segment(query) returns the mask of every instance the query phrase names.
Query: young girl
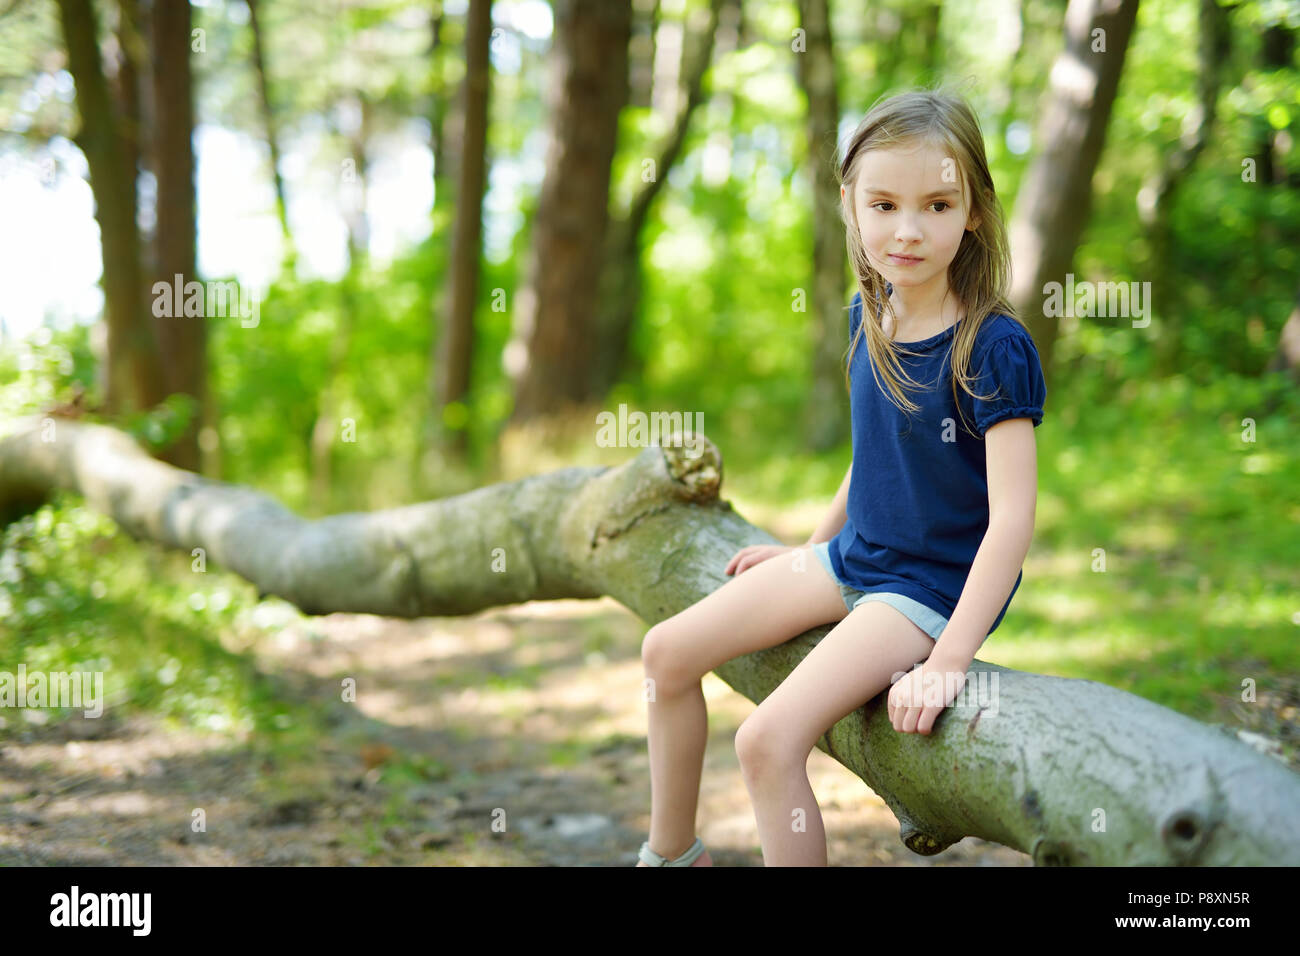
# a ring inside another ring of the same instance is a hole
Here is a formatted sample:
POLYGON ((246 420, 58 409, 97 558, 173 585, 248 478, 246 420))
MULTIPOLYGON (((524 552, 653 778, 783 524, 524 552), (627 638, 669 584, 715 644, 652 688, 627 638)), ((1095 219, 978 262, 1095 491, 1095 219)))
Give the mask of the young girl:
POLYGON ((1036 428, 1047 393, 1035 344, 1005 298, 1010 269, 1004 222, 988 169, 979 122, 961 98, 915 90, 875 104, 846 145, 840 168, 842 206, 858 289, 851 302, 848 370, 854 459, 827 515, 803 547, 750 546, 733 555, 725 571, 735 577, 694 605, 649 629, 642 657, 653 691, 647 708, 652 798, 651 828, 638 865, 712 865, 694 826, 708 721, 700 678, 729 659, 783 642, 822 623, 838 623, 739 728, 735 745, 755 813, 765 865, 827 865, 824 826, 804 768, 815 743, 835 722, 888 688, 888 717, 898 732, 929 734, 939 713, 956 698, 973 657, 1001 621, 1022 577, 1021 566, 1031 542, 1036 504, 1036 428))

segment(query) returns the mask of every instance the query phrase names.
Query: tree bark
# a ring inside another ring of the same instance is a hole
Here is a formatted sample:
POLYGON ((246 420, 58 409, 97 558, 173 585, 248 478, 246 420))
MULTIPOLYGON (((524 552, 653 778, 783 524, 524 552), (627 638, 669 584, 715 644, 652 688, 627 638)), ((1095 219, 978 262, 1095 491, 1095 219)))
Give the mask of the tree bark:
POLYGON ((919 71, 920 80, 927 83, 932 81, 940 64, 941 51, 940 46, 940 29, 943 9, 941 0, 930 0, 918 7, 917 12, 921 67, 919 71))
POLYGON ((368 146, 372 128, 372 107, 364 91, 356 90, 350 95, 356 108, 355 124, 341 131, 346 141, 352 166, 347 182, 351 186, 344 210, 347 232, 348 263, 346 272, 338 284, 339 304, 336 333, 330 343, 324 380, 317 397, 317 416, 311 432, 309 494, 310 507, 319 515, 331 510, 334 484, 334 449, 343 422, 338 413, 342 403, 342 372, 351 347, 361 308, 359 286, 368 262, 370 228, 367 210, 368 146))
MULTIPOLYGON (((154 168, 157 176, 155 279, 172 287, 175 275, 181 276, 181 284, 197 279, 193 129, 193 89, 190 63, 191 9, 188 2, 155 1, 151 9, 152 84, 154 168)), ((195 400, 195 413, 185 431, 158 457, 191 471, 200 470, 199 430, 212 423, 208 405, 206 365, 207 318, 203 315, 189 316, 182 315, 155 317, 155 330, 161 354, 168 394, 184 393, 195 400)))
POLYGON ((440 0, 435 0, 430 22, 430 47, 429 54, 431 93, 430 112, 430 130, 434 188, 433 215, 435 233, 442 227, 443 221, 442 211, 450 206, 451 194, 451 177, 447 168, 448 146, 447 142, 448 122, 447 85, 445 79, 445 46, 444 33, 447 23, 447 16, 440 0))
MULTIPOLYGON (((117 130, 123 147, 125 164, 133 183, 138 183, 141 172, 152 169, 152 147, 148 133, 154 127, 151 90, 146 86, 151 80, 148 36, 149 26, 143 19, 139 0, 118 0, 118 59, 116 74, 111 83, 118 114, 117 130)), ((143 274, 151 275, 156 264, 150 260, 150 248, 154 237, 145 227, 141 227, 141 252, 143 274)), ((135 201, 139 204, 139 192, 137 188, 135 201)))
POLYGON ((276 200, 276 213, 282 232, 284 247, 282 264, 292 271, 296 268, 297 254, 287 215, 287 192, 281 170, 281 156, 279 126, 270 90, 263 29, 259 14, 259 0, 246 0, 249 12, 249 23, 252 36, 252 53, 254 70, 257 78, 260 109, 267 139, 270 163, 276 200))
POLYGON ((1011 302, 1033 335, 1046 377, 1050 383, 1059 319, 1044 315, 1044 287, 1051 280, 1063 284, 1090 213, 1092 177, 1100 157, 1137 10, 1138 0, 1070 0, 1065 19, 1065 48, 1054 62, 1033 141, 1040 146, 1018 193, 1009 233, 1014 262, 1011 302), (1104 40, 1104 50, 1093 51, 1099 37, 1104 40))
MULTIPOLYGON (((649 623, 662 622, 723 585, 725 560, 745 545, 776 542, 719 498, 723 466, 717 449, 702 434, 691 448, 651 446, 616 468, 574 467, 406 507, 305 521, 257 491, 196 476, 151 459, 127 435, 107 427, 48 419, 27 421, 0 442, 0 514, 64 488, 110 516, 130 534, 209 559, 313 615, 345 610, 395 616, 462 615, 521 601, 612 596, 649 623)), ((1300 775, 1231 734, 1125 692, 1091 681, 1040 676, 974 661, 963 693, 939 716, 929 737, 894 731, 881 693, 834 724, 816 745, 860 777, 896 814, 903 844, 923 856, 937 853, 970 835, 1029 853, 1038 865, 1300 865, 1300 775)), ((830 629, 824 624, 777 646, 730 660, 715 673, 755 704, 772 692, 830 629)))
MULTIPOLYGON (((552 80, 548 92, 551 126, 550 143, 533 232, 527 283, 516 298, 517 336, 524 344, 521 361, 507 369, 515 380, 515 400, 510 422, 516 424, 590 400, 591 367, 600 266, 608 225, 608 195, 620 111, 628 96, 628 50, 631 16, 630 0, 556 0, 552 80)), ((513 342, 506 358, 519 350, 513 342)))
MULTIPOLYGON (((1257 182, 1267 186, 1283 185, 1288 182, 1286 167, 1279 162, 1281 152, 1277 144, 1279 131, 1273 129, 1266 115, 1257 116, 1255 123, 1258 133, 1256 141, 1255 157, 1257 161, 1257 182)), ((1284 19, 1271 25, 1263 32, 1259 49, 1261 67, 1268 72, 1292 68, 1295 35, 1284 19)))
POLYGON ((641 108, 651 108, 657 33, 660 20, 660 0, 634 0, 633 26, 629 49, 629 106, 641 108))
POLYGON ((740 0, 710 0, 707 16, 700 28, 687 36, 681 71, 683 86, 678 101, 680 105, 672 126, 655 156, 650 157, 654 175, 643 183, 624 213, 611 215, 603 254, 598 308, 589 394, 598 397, 605 396, 627 366, 629 346, 639 315, 642 284, 642 237, 649 212, 682 151, 692 116, 705 97, 704 78, 712 58, 715 34, 721 10, 726 5, 737 5, 740 0))
POLYGON ((155 336, 148 318, 141 260, 134 173, 118 132, 118 118, 105 77, 98 45, 98 25, 90 0, 58 0, 61 27, 68 56, 68 68, 74 78, 81 127, 74 140, 86 156, 101 241, 107 348, 104 358, 104 407, 115 415, 150 409, 166 396, 165 380, 155 336))
POLYGON ((880 96, 897 90, 898 86, 924 82, 939 58, 938 33, 943 7, 937 0, 923 0, 896 8, 885 4, 874 4, 871 9, 872 21, 865 32, 868 42, 875 47, 875 60, 878 65, 872 76, 864 77, 850 88, 862 98, 855 97, 855 111, 862 112, 880 96))
POLYGON ((1161 329, 1155 345, 1156 354, 1155 374, 1160 377, 1168 376, 1179 367, 1184 326, 1183 311, 1176 285, 1170 279, 1173 238, 1170 220, 1174 198, 1208 141, 1216 118, 1218 97, 1222 85, 1221 71, 1230 54, 1231 33, 1227 9, 1219 6, 1218 0, 1199 0, 1197 104, 1185 121, 1182 134, 1176 146, 1165 153, 1165 162, 1139 193, 1138 213, 1147 233, 1150 252, 1148 272, 1152 286, 1151 302, 1161 303, 1161 329))
POLYGON ((1016 13, 1019 26, 1015 45, 1008 59, 1004 80, 1002 96, 1005 97, 998 114, 996 134, 999 150, 1007 148, 1007 132, 1016 115, 1021 87, 1017 74, 1029 43, 1027 35, 1030 25, 1025 6, 1031 0, 1016 0, 1016 13))
POLYGON ((482 203, 486 182, 490 76, 491 0, 471 0, 467 16, 466 40, 466 70, 461 96, 457 199, 441 323, 435 323, 436 340, 432 366, 431 398, 432 440, 442 454, 464 460, 468 449, 468 433, 463 422, 457 427, 447 427, 443 414, 451 403, 465 403, 469 394, 474 342, 474 316, 478 299, 482 240, 482 203))
POLYGON ((841 444, 850 432, 849 408, 843 390, 842 352, 847 330, 846 295, 849 276, 844 223, 840 213, 838 165, 837 161, 839 102, 828 0, 799 0, 800 23, 805 32, 806 50, 795 54, 800 82, 807 98, 806 134, 813 200, 813 285, 807 300, 812 309, 813 387, 806 409, 805 433, 811 450, 823 451, 841 444))
POLYGON ((349 190, 344 205, 343 214, 347 229, 348 270, 352 270, 363 266, 368 259, 371 234, 367 205, 369 166, 369 145, 375 109, 365 90, 356 89, 344 95, 354 109, 349 116, 348 126, 342 130, 351 163, 349 182, 356 189, 349 190))

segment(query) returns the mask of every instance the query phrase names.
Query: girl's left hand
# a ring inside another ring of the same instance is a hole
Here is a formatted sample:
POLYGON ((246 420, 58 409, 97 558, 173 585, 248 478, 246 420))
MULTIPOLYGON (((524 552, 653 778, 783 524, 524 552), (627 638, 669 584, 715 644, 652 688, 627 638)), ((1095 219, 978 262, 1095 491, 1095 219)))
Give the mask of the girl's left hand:
POLYGON ((898 732, 929 734, 937 717, 956 697, 965 683, 965 673, 961 671, 948 672, 932 669, 924 664, 908 673, 891 687, 887 701, 887 712, 894 727, 898 732))

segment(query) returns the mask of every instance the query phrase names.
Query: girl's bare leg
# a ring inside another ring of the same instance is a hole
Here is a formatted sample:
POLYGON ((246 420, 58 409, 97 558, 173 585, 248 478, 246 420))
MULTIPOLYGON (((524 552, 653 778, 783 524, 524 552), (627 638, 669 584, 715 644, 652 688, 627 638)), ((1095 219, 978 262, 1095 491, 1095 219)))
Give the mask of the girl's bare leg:
MULTIPOLYGON (((662 694, 648 705, 648 738, 651 769, 651 824, 649 840, 652 850, 669 859, 673 859, 685 852, 692 844, 696 835, 695 821, 707 734, 707 709, 700 681, 696 680, 692 686, 670 697, 662 694)), ((712 865, 707 850, 693 865, 712 865)))
MULTIPOLYGON (((648 739, 651 770, 651 823, 649 840, 652 850, 671 860, 689 849, 696 837, 696 815, 707 733, 707 712, 700 679, 721 664, 743 654, 779 644, 815 626, 841 619, 848 613, 838 587, 821 566, 809 547, 768 559, 744 571, 689 608, 651 628, 643 644, 648 715, 648 739)), ((694 865, 710 865, 706 852, 694 865)))
POLYGON ((856 606, 808 655, 739 728, 735 744, 754 809, 766 866, 827 866, 827 844, 822 818, 806 774, 807 759, 817 741, 833 724, 890 686, 893 674, 910 671, 915 663, 928 659, 936 642, 900 612, 883 602, 871 601, 856 606))

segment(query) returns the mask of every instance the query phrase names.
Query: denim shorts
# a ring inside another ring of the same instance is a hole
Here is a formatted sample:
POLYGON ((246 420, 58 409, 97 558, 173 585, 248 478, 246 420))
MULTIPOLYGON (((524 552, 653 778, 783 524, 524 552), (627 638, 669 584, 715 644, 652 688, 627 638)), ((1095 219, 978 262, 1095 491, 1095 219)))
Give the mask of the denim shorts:
POLYGON ((937 642, 949 620, 932 609, 905 595, 887 591, 864 592, 847 585, 836 577, 829 556, 829 541, 814 544, 813 550, 831 578, 839 587, 846 606, 851 611, 858 605, 867 601, 881 601, 895 608, 937 642))

